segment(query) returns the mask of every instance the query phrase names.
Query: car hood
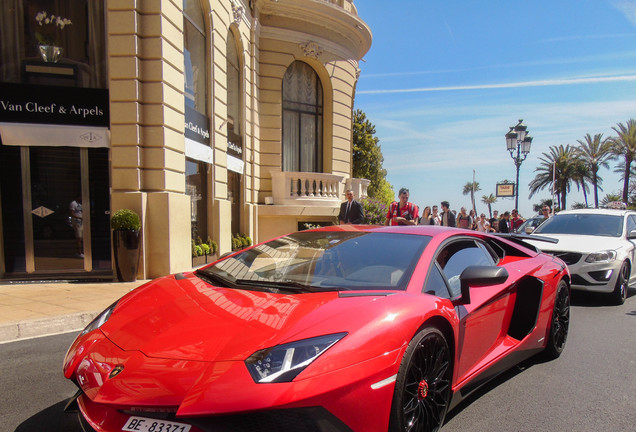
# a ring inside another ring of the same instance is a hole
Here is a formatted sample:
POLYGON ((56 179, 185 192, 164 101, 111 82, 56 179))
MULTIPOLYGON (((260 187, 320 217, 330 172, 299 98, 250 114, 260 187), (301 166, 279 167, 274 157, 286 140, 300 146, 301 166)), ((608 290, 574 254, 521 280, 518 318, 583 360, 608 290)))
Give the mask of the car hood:
POLYGON ((178 280, 172 276, 164 277, 137 289, 121 299, 107 323, 101 328, 106 337, 122 349, 128 351, 140 351, 148 357, 181 360, 206 361, 220 361, 243 360, 258 350, 297 339, 325 334, 311 334, 311 329, 337 315, 352 311, 373 300, 378 294, 349 298, 340 298, 338 292, 306 293, 302 294, 275 294, 250 290, 213 287, 191 274, 178 280))
POLYGON ((609 249, 616 250, 625 246, 626 241, 616 237, 591 236, 583 235, 557 234, 552 234, 534 233, 537 235, 557 239, 558 243, 553 244, 540 241, 532 241, 531 238, 527 240, 544 252, 556 251, 563 251, 584 253, 591 253, 609 249))

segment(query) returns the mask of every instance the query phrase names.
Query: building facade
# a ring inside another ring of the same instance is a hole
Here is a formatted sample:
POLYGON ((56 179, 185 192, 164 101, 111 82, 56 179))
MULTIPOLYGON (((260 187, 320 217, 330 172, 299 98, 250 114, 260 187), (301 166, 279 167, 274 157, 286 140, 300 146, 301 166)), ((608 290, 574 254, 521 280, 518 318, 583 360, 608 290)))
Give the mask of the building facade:
POLYGON ((302 228, 303 224, 333 223, 346 186, 364 196, 368 182, 351 178, 351 121, 359 61, 371 46, 371 31, 358 16, 352 0, 106 0, 2 0, 0 39, 0 279, 113 277, 110 213, 124 207, 139 213, 142 222, 139 278, 151 278, 192 268, 192 241, 214 239, 222 253, 232 249, 232 236, 240 232, 258 241, 302 228))

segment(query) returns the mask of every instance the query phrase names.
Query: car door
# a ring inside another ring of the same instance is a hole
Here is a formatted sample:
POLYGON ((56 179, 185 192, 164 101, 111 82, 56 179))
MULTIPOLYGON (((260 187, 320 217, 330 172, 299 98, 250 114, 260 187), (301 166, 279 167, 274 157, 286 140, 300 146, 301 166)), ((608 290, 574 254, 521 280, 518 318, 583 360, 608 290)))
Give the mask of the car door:
POLYGON ((457 346, 458 354, 455 371, 458 383, 470 377, 476 373, 493 358, 504 352, 505 348, 503 344, 506 333, 506 312, 511 306, 510 294, 507 284, 471 289, 471 302, 465 305, 461 300, 461 290, 459 277, 465 268, 472 266, 496 266, 495 255, 490 248, 475 238, 463 238, 453 240, 443 245, 436 256, 436 265, 446 280, 460 321, 459 337, 457 346))
POLYGON ((626 235, 625 237, 627 242, 631 243, 631 249, 628 254, 631 264, 632 262, 630 278, 628 284, 630 286, 636 282, 636 270, 634 269, 635 265, 634 264, 636 256, 636 243, 634 239, 630 239, 630 233, 636 230, 636 215, 631 214, 627 216, 626 227, 626 235))

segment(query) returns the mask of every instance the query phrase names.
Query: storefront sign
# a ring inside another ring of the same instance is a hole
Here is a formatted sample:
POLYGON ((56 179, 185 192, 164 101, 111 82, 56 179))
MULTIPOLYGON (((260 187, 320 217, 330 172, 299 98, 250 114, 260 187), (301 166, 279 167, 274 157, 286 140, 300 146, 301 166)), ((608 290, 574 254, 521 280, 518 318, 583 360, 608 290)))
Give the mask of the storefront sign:
POLYGON ((511 183, 497 183, 496 188, 496 196, 499 197, 514 197, 515 195, 515 184, 511 183))
POLYGON ((214 160, 213 157, 213 151, 210 145, 210 122, 208 117, 187 106, 185 108, 185 122, 184 126, 185 144, 185 155, 189 158, 212 164, 214 160))
POLYGON ((202 144, 209 146, 210 138, 210 122, 208 117, 187 106, 185 108, 185 126, 184 124, 185 137, 202 144))
POLYGON ((107 89, 64 87, 10 83, 0 83, 0 123, 19 123, 65 125, 109 127, 109 97, 107 89))
POLYGON ((228 170, 236 172, 240 174, 244 174, 243 148, 240 142, 236 142, 228 141, 227 148, 227 166, 228 170))

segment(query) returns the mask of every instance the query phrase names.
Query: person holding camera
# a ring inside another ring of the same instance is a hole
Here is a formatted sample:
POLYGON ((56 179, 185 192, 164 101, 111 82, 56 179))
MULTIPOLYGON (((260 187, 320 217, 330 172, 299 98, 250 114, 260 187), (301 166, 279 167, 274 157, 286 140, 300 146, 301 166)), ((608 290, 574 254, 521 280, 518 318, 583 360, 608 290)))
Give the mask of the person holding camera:
POLYGON ((419 210, 417 206, 409 201, 409 189, 405 188, 400 188, 398 196, 398 201, 394 201, 390 206, 385 223, 385 225, 395 226, 400 225, 417 225, 417 221, 419 220, 419 210))

